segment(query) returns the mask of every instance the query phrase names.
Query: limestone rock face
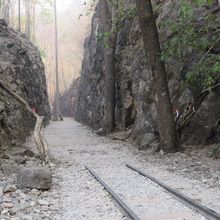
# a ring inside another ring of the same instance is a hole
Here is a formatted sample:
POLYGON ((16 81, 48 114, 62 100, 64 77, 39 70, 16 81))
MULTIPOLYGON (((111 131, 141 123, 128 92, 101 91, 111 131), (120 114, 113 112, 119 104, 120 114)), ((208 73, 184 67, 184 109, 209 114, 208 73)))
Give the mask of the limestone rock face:
POLYGON ((60 105, 61 111, 63 115, 63 116, 68 117, 74 117, 75 115, 76 110, 77 106, 78 88, 79 88, 80 78, 76 78, 78 79, 74 80, 70 87, 70 89, 66 91, 65 92, 61 97, 60 100, 60 105))
POLYGON ((84 57, 82 65, 82 70, 79 88, 78 95, 79 93, 77 104, 76 119, 90 126, 95 129, 97 129, 101 127, 102 120, 104 115, 103 105, 105 101, 103 96, 104 90, 104 72, 103 74, 104 51, 102 43, 98 39, 100 33, 103 33, 104 29, 104 25, 102 22, 100 17, 102 8, 99 8, 99 2, 92 20, 92 25, 91 29, 92 29, 90 36, 86 39, 84 44, 85 50, 84 57))
MULTIPOLYGON (((27 101, 32 108, 35 108, 40 115, 44 115, 47 122, 50 117, 50 109, 49 105, 43 64, 41 60, 39 51, 30 43, 26 37, 19 33, 8 27, 3 20, 0 20, 0 78, 6 82, 13 90, 27 101)), ((1 89, 0 90, 0 149, 11 145, 15 145, 25 140, 25 139, 30 133, 35 123, 35 119, 11 96, 1 89)))
POLYGON ((17 174, 17 187, 21 189, 26 188, 34 189, 47 190, 51 187, 52 179, 52 174, 49 168, 35 167, 31 167, 29 168, 24 168, 20 170, 19 171, 17 174))
MULTIPOLYGON (((116 110, 115 108, 116 125, 117 129, 122 130, 132 127, 132 137, 137 140, 138 143, 147 143, 146 139, 152 142, 154 130, 154 120, 155 116, 154 111, 154 106, 152 96, 152 91, 148 72, 146 66, 146 61, 144 53, 143 44, 137 18, 132 19, 125 19, 121 25, 117 35, 117 41, 115 53, 116 81, 115 87, 116 89, 116 110), (147 132, 147 137, 142 137, 146 134, 147 132)), ((103 68, 104 63, 103 62, 104 52, 103 45, 99 39, 103 32, 103 25, 100 16, 101 9, 98 3, 92 22, 91 34, 85 43, 85 54, 82 69, 81 79, 79 89, 76 116, 77 120, 86 124, 97 130, 101 128, 102 122, 104 115, 104 106, 107 101, 104 97, 104 85, 105 87, 103 68)), ((126 1, 126 6, 132 4, 132 1, 126 1)))
MULTIPOLYGON (((116 97, 115 101, 116 105, 115 111, 116 123, 116 128, 122 131, 131 128, 131 137, 140 145, 147 146, 158 137, 156 118, 156 112, 153 97, 152 85, 148 71, 138 19, 136 16, 129 19, 127 18, 122 20, 117 35, 117 41, 115 53, 116 81, 115 83, 116 97)), ((76 116, 77 120, 97 130, 101 129, 102 123, 104 116, 104 106, 106 102, 103 89, 105 86, 103 68, 104 47, 99 39, 103 34, 103 24, 100 15, 101 9, 98 3, 92 21, 91 33, 85 43, 85 54, 83 63, 78 96, 76 116)), ((219 103, 220 99, 219 92, 216 90, 207 96, 203 103, 198 110, 198 114, 194 117, 189 126, 186 127, 182 133, 182 142, 188 144, 203 144, 212 136, 211 131, 215 123, 219 120, 220 116, 219 103), (203 119, 199 118, 200 112, 203 119)), ((184 62, 176 58, 171 59, 166 62, 166 67, 173 107, 178 108, 193 98, 192 90, 186 89, 181 90, 183 81, 185 80, 187 72, 193 64, 195 62, 199 61, 206 51, 201 51, 201 54, 195 54, 190 50, 185 53, 184 62)), ((163 25, 170 20, 174 21, 178 15, 181 1, 173 1, 168 0, 164 1, 153 1, 155 8, 160 8, 157 17, 158 27, 165 27, 165 29, 160 28, 160 37, 161 42, 165 42, 170 37, 169 26, 163 25)), ((197 20, 194 25, 204 25, 202 18, 204 14, 205 8, 199 8, 197 11, 197 20)), ((126 7, 130 7, 135 1, 125 0, 124 3, 126 7)), ((219 141, 219 134, 214 135, 215 141, 219 141)))

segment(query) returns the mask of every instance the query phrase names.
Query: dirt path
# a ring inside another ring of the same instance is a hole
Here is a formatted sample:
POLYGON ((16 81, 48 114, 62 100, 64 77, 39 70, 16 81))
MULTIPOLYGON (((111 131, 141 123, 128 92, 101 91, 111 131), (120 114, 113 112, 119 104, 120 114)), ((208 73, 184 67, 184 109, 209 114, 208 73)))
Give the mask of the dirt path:
POLYGON ((122 219, 122 213, 115 207, 107 193, 103 189, 84 169, 84 165, 93 165, 93 159, 97 160, 101 160, 101 155, 108 154, 99 143, 105 142, 103 138, 94 138, 94 134, 86 128, 70 119, 65 119, 65 122, 53 122, 47 130, 46 135, 50 146, 51 155, 56 165, 54 171, 55 184, 57 184, 56 188, 59 188, 59 194, 60 198, 59 203, 59 207, 60 213, 53 218, 58 220, 91 219, 122 219))
MULTIPOLYGON (((54 181, 53 190, 49 193, 50 201, 50 210, 57 210, 54 215, 50 218, 54 220, 79 220, 84 219, 88 220, 127 219, 110 197, 85 169, 85 165, 90 167, 108 183, 123 200, 138 214, 141 219, 171 219, 180 220, 184 219, 191 220, 196 219, 200 220, 204 218, 176 201, 169 195, 152 183, 146 180, 125 167, 125 163, 129 163, 145 171, 177 189, 185 193, 194 199, 207 205, 220 213, 220 190, 216 188, 212 188, 204 183, 197 180, 186 178, 174 171, 170 172, 167 171, 167 165, 169 161, 169 157, 164 161, 158 162, 153 155, 147 155, 142 152, 137 151, 131 144, 119 141, 114 141, 108 138, 100 137, 93 133, 85 127, 70 119, 66 119, 62 122, 52 122, 46 131, 46 136, 49 142, 51 155, 54 164, 53 169, 54 181)), ((171 160, 169 164, 173 164, 171 160)))

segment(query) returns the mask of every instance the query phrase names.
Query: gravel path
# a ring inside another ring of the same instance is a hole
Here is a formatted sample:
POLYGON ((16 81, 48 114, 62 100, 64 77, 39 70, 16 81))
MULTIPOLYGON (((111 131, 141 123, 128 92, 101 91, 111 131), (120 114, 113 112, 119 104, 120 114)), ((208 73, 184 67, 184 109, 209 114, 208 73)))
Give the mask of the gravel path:
POLYGON ((50 146, 50 150, 54 165, 53 167, 54 183, 53 189, 50 195, 52 202, 50 208, 53 210, 59 210, 55 215, 51 217, 54 220, 79 220, 83 219, 90 220, 108 220, 128 219, 103 188, 88 172, 84 167, 86 165, 95 171, 132 209, 141 219, 156 220, 160 219, 173 220, 201 220, 205 218, 192 211, 174 199, 155 184, 125 167, 125 163, 129 163, 154 176, 196 200, 205 204, 217 211, 220 212, 220 190, 216 188, 211 188, 197 180, 188 179, 173 172, 168 172, 167 169, 163 168, 163 164, 151 163, 152 155, 147 158, 142 152, 138 152, 132 145, 126 142, 114 141, 105 137, 100 137, 93 133, 85 127, 70 119, 66 119, 62 122, 52 122, 46 131, 46 136, 50 146))

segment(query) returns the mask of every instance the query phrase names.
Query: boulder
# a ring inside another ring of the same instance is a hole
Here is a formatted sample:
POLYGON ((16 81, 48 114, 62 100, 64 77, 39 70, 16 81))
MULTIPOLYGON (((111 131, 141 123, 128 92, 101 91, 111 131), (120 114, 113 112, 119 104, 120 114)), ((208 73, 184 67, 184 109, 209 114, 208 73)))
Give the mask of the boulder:
POLYGON ((47 190, 51 187, 52 181, 52 174, 49 168, 45 167, 32 167, 28 168, 24 168, 20 170, 17 174, 17 185, 19 189, 27 188, 34 189, 47 190))
MULTIPOLYGON (((7 25, 4 21, 0 19, 0 79, 7 83, 10 88, 27 101, 32 108, 36 108, 38 113, 45 116, 45 121, 49 122, 50 116, 50 108, 48 98, 44 66, 39 51, 25 36, 9 27, 7 25)), ((19 145, 24 142, 34 128, 35 120, 31 114, 27 113, 26 109, 4 90, 0 89, 0 150, 6 147, 10 147, 19 145)))

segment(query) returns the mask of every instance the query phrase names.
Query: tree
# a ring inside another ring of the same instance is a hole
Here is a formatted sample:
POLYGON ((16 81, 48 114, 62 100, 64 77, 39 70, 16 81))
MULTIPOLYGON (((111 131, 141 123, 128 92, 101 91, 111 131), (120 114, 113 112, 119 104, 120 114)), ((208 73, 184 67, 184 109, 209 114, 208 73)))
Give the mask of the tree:
POLYGON ((8 0, 4 1, 6 0, 1 0, 0 3, 0 10, 1 16, 5 21, 8 25, 9 24, 10 18, 10 10, 11 0, 8 0))
POLYGON ((27 36, 27 37, 30 41, 31 32, 31 28, 30 25, 31 21, 30 14, 30 0, 25 0, 25 6, 26 20, 25 32, 27 36))
POLYGON ((32 0, 32 41, 34 44, 36 39, 35 38, 35 32, 36 18, 36 4, 38 3, 37 0, 32 0))
POLYGON ((173 117, 172 107, 169 93, 168 84, 166 76, 166 72, 164 63, 161 59, 161 52, 158 34, 158 32, 151 2, 151 0, 136 0, 137 11, 139 18, 142 35, 147 62, 149 73, 152 77, 152 81, 154 93, 154 98, 157 114, 157 120, 158 128, 160 136, 160 143, 159 148, 167 152, 174 152, 178 150, 179 146, 175 125, 173 117))
POLYGON ((56 86, 55 103, 54 116, 54 120, 58 121, 59 119, 60 110, 59 105, 59 98, 60 94, 59 89, 59 82, 58 67, 59 69, 58 64, 58 39, 57 22, 57 15, 56 0, 54 0, 54 16, 55 22, 54 20, 55 26, 55 64, 56 80, 56 86))
MULTIPOLYGON (((117 37, 117 32, 115 31, 115 27, 112 21, 116 22, 115 21, 117 18, 117 9, 113 4, 112 7, 112 14, 110 11, 107 0, 101 0, 101 6, 102 10, 101 14, 101 18, 103 21, 103 25, 104 29, 103 32, 108 35, 109 35, 109 39, 107 36, 107 42, 105 46, 104 44, 104 53, 105 55, 104 60, 103 71, 105 79, 104 95, 105 101, 104 112, 104 116, 103 133, 106 134, 111 133, 115 125, 115 57, 114 59, 115 53, 115 49, 117 37)), ((105 38, 104 41, 106 40, 105 38)))
POLYGON ((21 0, 18 0, 18 29, 20 33, 21 31, 21 0))

